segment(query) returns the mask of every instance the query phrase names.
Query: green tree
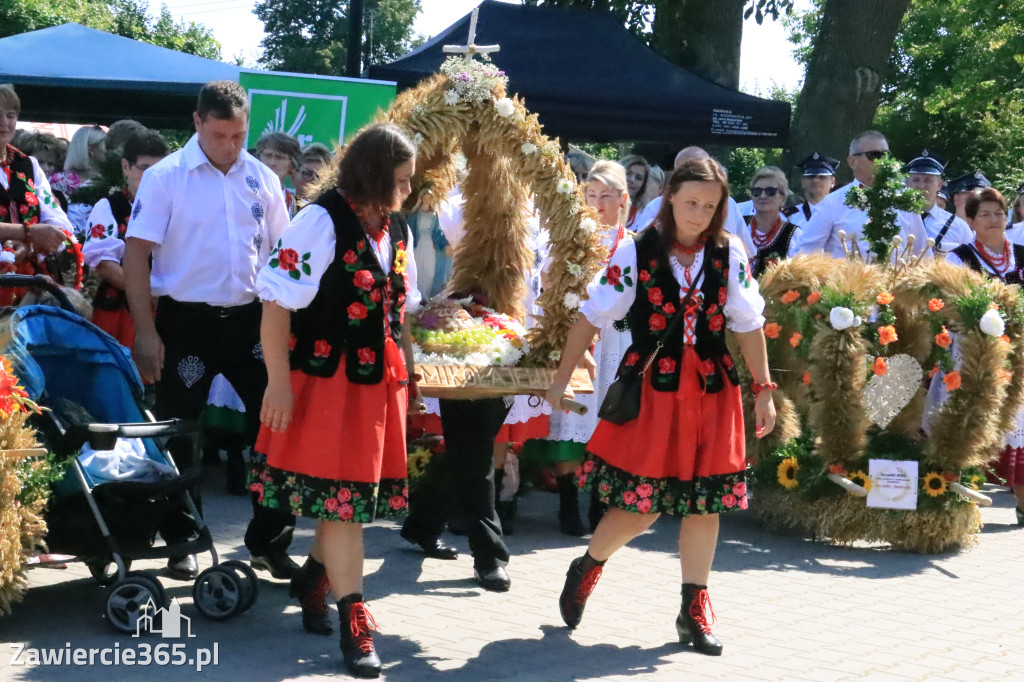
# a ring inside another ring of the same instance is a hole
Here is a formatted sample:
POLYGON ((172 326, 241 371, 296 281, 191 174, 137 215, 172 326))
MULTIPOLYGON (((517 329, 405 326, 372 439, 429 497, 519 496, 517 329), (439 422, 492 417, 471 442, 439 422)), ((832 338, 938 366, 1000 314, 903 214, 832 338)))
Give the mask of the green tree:
POLYGON ((205 26, 192 22, 175 22, 169 10, 163 5, 159 18, 150 18, 148 2, 136 0, 0 0, 0 37, 8 36, 73 22, 115 34, 172 49, 213 59, 220 59, 221 52, 219 43, 205 26))
MULTIPOLYGON (((261 63, 268 68, 305 73, 340 75, 345 73, 348 33, 348 0, 260 0, 253 11, 263 23, 267 35, 261 43, 264 51, 261 63)), ((420 0, 367 0, 364 4, 364 67, 371 63, 380 63, 398 58, 423 41, 413 37, 412 24, 420 9, 420 0)))

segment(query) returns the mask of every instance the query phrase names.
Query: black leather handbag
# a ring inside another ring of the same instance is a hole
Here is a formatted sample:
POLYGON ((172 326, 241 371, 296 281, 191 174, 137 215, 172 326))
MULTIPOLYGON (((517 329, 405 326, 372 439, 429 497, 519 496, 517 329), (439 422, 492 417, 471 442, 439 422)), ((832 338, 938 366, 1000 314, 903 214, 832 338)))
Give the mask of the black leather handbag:
POLYGON ((637 418, 640 411, 642 388, 648 370, 669 336, 681 319, 685 318, 685 310, 700 281, 707 258, 704 259, 701 270, 680 306, 679 311, 659 337, 655 348, 649 355, 639 371, 634 368, 624 368, 610 386, 598 412, 599 418, 617 425, 622 425, 637 418))

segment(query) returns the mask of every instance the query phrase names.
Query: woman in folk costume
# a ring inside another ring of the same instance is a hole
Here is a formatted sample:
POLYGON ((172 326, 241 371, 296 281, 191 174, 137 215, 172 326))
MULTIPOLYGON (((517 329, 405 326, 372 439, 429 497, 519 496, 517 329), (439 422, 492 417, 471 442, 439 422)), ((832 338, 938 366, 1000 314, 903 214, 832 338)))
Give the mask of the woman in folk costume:
MULTIPOLYGON (((622 357, 631 343, 631 335, 624 320, 619 320, 600 329, 592 351, 596 367, 595 393, 579 396, 575 399, 588 407, 588 413, 582 416, 557 410, 552 411, 550 433, 547 439, 530 441, 524 449, 524 457, 547 462, 554 467, 560 499, 559 522, 562 532, 579 537, 587 533, 580 520, 575 472, 584 456, 587 443, 598 424, 598 409, 613 380, 622 357)), ((586 203, 598 211, 603 246, 607 249, 609 260, 613 257, 619 244, 629 235, 623 224, 629 211, 629 200, 625 170, 618 163, 599 160, 591 169, 585 191, 586 203)), ((596 528, 604 507, 595 493, 591 498, 589 517, 591 529, 596 528)))
POLYGON ((261 337, 268 373, 268 385, 261 413, 263 426, 255 448, 267 456, 267 469, 256 486, 265 506, 291 509, 294 514, 317 519, 315 542, 305 566, 292 583, 292 594, 301 600, 305 628, 329 635, 326 598, 328 588, 338 602, 341 624, 341 647, 347 669, 356 676, 377 677, 382 669, 370 635, 375 626, 362 597, 363 553, 362 526, 381 516, 401 515, 407 508, 405 429, 412 354, 405 313, 418 307, 420 300, 407 222, 397 211, 409 193, 415 162, 415 147, 394 124, 376 124, 355 137, 339 163, 336 183, 293 219, 257 280, 264 307, 261 337))
POLYGON ((725 342, 725 327, 733 332, 754 379, 756 429, 759 437, 773 430, 775 415, 763 331, 763 300, 748 269, 745 249, 740 239, 723 233, 729 188, 722 167, 710 157, 686 162, 674 171, 665 190, 663 205, 653 226, 619 245, 606 271, 591 284, 578 321, 569 334, 562 360, 547 397, 554 404, 573 393, 567 387, 570 375, 599 329, 626 316, 634 341, 621 360, 620 377, 642 381, 639 415, 618 425, 602 419, 587 446, 589 454, 580 470, 579 481, 612 505, 596 529, 585 554, 571 562, 560 601, 561 616, 571 628, 579 625, 587 601, 611 555, 665 513, 680 515, 679 548, 682 567, 682 609, 675 623, 680 640, 705 654, 720 655, 723 646, 711 632, 707 615, 710 608, 707 586, 718 534, 719 513, 747 508, 743 417, 737 373, 725 342))
POLYGON ((757 252, 749 261, 750 268, 754 277, 759 279, 768 266, 787 257, 789 248, 796 226, 788 220, 783 212, 787 198, 790 193, 787 179, 782 170, 774 166, 765 166, 755 173, 750 183, 750 189, 754 213, 744 219, 750 231, 751 240, 757 252))
POLYGON ((168 147, 159 132, 147 130, 132 136, 126 141, 120 166, 125 179, 125 187, 116 189, 96 203, 89 215, 83 253, 85 262, 102 280, 93 299, 92 322, 130 349, 134 345, 135 334, 124 290, 124 276, 121 263, 124 252, 124 237, 132 210, 132 205, 144 171, 168 155, 168 147))
MULTIPOLYGON (((1002 195, 993 188, 985 188, 976 195, 968 199, 964 208, 966 219, 976 236, 973 243, 960 245, 947 254, 946 261, 975 271, 1008 284, 1024 285, 1024 246, 1013 244, 1006 238, 1006 225, 1007 205, 1002 195)), ((1017 416, 1017 428, 1006 436, 1005 446, 995 467, 996 472, 1012 488, 1016 502, 1016 516, 1018 524, 1024 526, 1024 408, 1017 416)), ((945 399, 945 391, 941 376, 937 375, 933 379, 929 398, 945 399)))

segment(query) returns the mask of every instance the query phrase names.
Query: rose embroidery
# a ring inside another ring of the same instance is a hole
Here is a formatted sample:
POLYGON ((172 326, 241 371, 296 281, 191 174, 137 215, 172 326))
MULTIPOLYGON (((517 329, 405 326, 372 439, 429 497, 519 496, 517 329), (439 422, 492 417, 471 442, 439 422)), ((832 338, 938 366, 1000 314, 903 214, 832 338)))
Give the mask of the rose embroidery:
POLYGON ((343 521, 347 521, 351 520, 354 516, 354 507, 350 504, 342 504, 338 509, 338 518, 343 521))
POLYGON ((372 302, 380 302, 382 297, 380 289, 374 289, 370 291, 369 297, 372 302))
POLYGON ((630 490, 626 490, 622 495, 622 502, 628 506, 632 506, 636 504, 638 498, 635 492, 630 490))
POLYGON ((406 505, 406 501, 404 497, 400 495, 392 495, 389 500, 389 506, 394 510, 398 510, 403 509, 406 505))
POLYGON ((610 285, 614 287, 620 283, 622 273, 621 268, 617 265, 610 265, 606 270, 602 283, 610 285))
POLYGON ((672 358, 660 358, 658 365, 660 374, 671 374, 675 372, 676 366, 676 361, 672 358))
POLYGON ((651 280, 651 275, 649 271, 645 270, 641 270, 638 275, 639 281, 643 282, 647 282, 651 280))
POLYGON ((339 507, 339 503, 337 499, 333 497, 328 497, 324 502, 324 507, 326 511, 332 513, 336 513, 339 507))
POLYGON ((376 353, 371 349, 367 347, 357 349, 358 360, 361 365, 371 365, 375 363, 376 359, 376 353))
POLYGON ((293 333, 289 335, 288 346, 289 350, 294 350, 297 343, 297 336, 293 333))
POLYGON ((102 239, 106 237, 107 231, 106 227, 101 224, 97 224, 92 226, 90 233, 90 237, 94 239, 102 239))
POLYGON ((38 199, 34 193, 30 192, 25 192, 25 203, 30 206, 38 206, 38 199))
POLYGON ((347 313, 350 321, 354 322, 365 319, 367 315, 367 307, 363 304, 359 302, 354 302, 348 306, 347 313))
POLYGON ((331 345, 325 340, 316 340, 314 347, 314 357, 321 358, 326 358, 330 355, 331 349, 331 345))
POLYGON ((349 265, 354 265, 358 261, 358 257, 354 250, 348 250, 343 257, 343 262, 349 265))
POLYGON ((676 311, 674 304, 670 303, 666 303, 663 307, 664 313, 670 315, 675 313, 676 311))
POLYGON ((631 352, 626 356, 625 361, 625 366, 634 366, 638 362, 639 358, 639 354, 636 352, 631 352))
POLYGON ((294 270, 299 261, 298 253, 292 249, 282 249, 278 255, 278 260, 280 268, 288 272, 294 270))
POLYGON ((351 491, 347 488, 341 488, 337 494, 337 498, 339 502, 349 502, 352 497, 351 491))
POLYGON ((282 243, 279 239, 277 245, 272 252, 270 260, 268 264, 271 268, 279 268, 283 271, 288 273, 289 277, 294 280, 300 280, 303 275, 309 276, 312 272, 311 267, 308 262, 312 255, 309 251, 300 256, 295 250, 287 248, 282 248, 282 243))
POLYGON ((374 280, 372 273, 368 270, 360 270, 355 273, 354 282, 356 287, 369 291, 373 288, 374 280))
POLYGON ((663 295, 660 287, 654 287, 648 290, 648 298, 651 303, 656 306, 661 306, 663 302, 663 295))
POLYGON ((649 319, 649 330, 656 331, 664 330, 666 326, 666 321, 664 316, 658 313, 653 313, 649 319))
POLYGON ((708 324, 709 328, 712 332, 717 332, 721 330, 723 326, 724 320, 723 315, 717 315, 709 320, 708 324))

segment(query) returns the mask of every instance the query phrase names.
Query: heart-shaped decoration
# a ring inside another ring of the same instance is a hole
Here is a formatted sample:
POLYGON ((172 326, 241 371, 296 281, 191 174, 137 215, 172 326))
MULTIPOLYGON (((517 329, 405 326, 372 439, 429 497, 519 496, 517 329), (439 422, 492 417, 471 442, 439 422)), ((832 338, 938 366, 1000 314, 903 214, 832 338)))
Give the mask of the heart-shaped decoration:
POLYGON ((883 376, 873 375, 864 389, 865 406, 869 417, 874 424, 884 428, 902 411, 921 387, 923 371, 919 363, 911 355, 899 354, 885 359, 887 371, 883 376))

